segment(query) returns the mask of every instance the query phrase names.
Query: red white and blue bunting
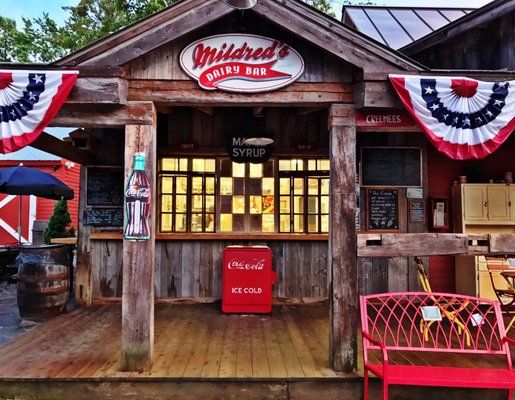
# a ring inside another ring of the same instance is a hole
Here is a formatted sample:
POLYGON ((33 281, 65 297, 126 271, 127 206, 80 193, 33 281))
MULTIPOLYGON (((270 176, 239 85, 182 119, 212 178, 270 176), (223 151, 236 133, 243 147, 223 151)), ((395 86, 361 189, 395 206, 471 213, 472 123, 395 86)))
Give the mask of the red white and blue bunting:
POLYGON ((40 134, 50 122, 63 104, 76 81, 79 71, 44 71, 0 70, 0 153, 4 154, 16 151, 32 143, 40 134))
POLYGON ((463 77, 443 77, 396 75, 389 75, 390 79, 406 108, 424 131, 429 139, 437 149, 453 159, 460 159, 483 158, 495 151, 508 137, 515 128, 515 81, 495 82, 485 82, 463 77))

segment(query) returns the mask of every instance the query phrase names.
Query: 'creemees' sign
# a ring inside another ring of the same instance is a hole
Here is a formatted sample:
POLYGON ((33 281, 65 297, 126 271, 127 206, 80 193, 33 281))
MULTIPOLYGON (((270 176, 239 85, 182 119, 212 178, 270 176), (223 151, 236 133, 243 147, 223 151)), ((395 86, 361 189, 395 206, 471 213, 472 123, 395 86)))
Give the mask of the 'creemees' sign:
POLYGON ((224 34, 201 39, 187 46, 180 55, 180 65, 187 74, 198 81, 201 87, 208 90, 220 89, 225 91, 251 93, 270 91, 289 85, 300 77, 304 69, 304 63, 302 57, 293 49, 284 43, 270 38, 255 35, 235 34, 224 34))

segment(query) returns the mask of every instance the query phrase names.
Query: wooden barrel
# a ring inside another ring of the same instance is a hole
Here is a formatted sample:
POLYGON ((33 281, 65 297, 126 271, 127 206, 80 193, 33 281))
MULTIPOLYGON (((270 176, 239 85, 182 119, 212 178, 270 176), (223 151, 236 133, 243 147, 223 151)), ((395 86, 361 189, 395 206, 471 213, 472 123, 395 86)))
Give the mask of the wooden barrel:
POLYGON ((64 313, 69 298, 70 276, 69 251, 68 246, 60 245, 51 245, 36 247, 22 247, 16 261, 18 268, 18 276, 17 297, 20 316, 27 319, 42 320, 64 313))

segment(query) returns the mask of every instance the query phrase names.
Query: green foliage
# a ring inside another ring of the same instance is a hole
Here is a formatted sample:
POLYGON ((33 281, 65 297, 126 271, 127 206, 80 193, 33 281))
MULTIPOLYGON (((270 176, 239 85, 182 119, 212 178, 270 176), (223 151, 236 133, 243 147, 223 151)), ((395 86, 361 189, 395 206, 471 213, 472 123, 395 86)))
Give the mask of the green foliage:
MULTIPOLYGON (((0 17, 0 62, 52 62, 84 47, 91 43, 134 23, 172 4, 179 0, 81 0, 77 6, 61 7, 69 15, 62 27, 58 26, 45 12, 42 17, 31 19, 23 19, 23 26, 20 31, 16 26, 16 22, 8 18, 0 17)), ((335 17, 329 0, 302 0, 306 3, 331 16, 335 17)))
POLYGON ((329 1, 327 0, 303 0, 305 3, 317 9, 334 18, 335 17, 335 13, 333 12, 332 7, 329 1))
POLYGON ((69 237, 75 237, 75 229, 72 225, 69 229, 68 226, 72 223, 71 218, 68 209, 67 201, 64 199, 60 199, 62 200, 57 201, 54 207, 54 211, 52 216, 50 217, 48 227, 44 230, 43 235, 43 239, 46 244, 50 244, 52 238, 69 237))

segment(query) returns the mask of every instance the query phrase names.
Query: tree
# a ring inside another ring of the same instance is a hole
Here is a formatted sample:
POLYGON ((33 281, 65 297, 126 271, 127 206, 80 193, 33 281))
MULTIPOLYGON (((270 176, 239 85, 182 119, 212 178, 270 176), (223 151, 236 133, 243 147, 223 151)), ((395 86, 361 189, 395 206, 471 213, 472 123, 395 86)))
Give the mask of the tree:
MULTIPOLYGON (((30 20, 23 18, 23 26, 21 30, 17 29, 15 21, 8 18, 0 17, 0 61, 7 62, 52 62, 84 47, 89 44, 140 20, 172 4, 179 0, 81 0, 77 6, 62 7, 69 15, 62 27, 58 26, 54 20, 45 12, 42 17, 30 20)), ((302 0, 306 3, 333 17, 336 17, 328 0, 302 0)))
POLYGON ((68 209, 67 201, 64 199, 60 199, 62 200, 57 201, 54 207, 54 211, 52 216, 50 217, 48 227, 44 230, 43 235, 43 239, 46 244, 50 244, 52 238, 63 237, 71 237, 75 236, 75 229, 73 226, 69 227, 72 221, 68 209))

